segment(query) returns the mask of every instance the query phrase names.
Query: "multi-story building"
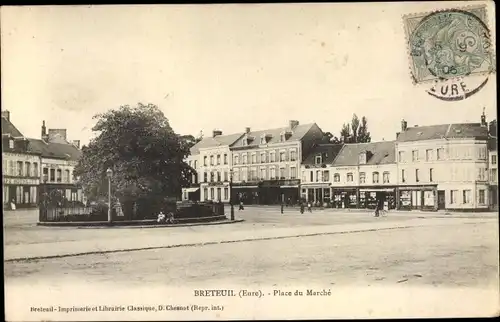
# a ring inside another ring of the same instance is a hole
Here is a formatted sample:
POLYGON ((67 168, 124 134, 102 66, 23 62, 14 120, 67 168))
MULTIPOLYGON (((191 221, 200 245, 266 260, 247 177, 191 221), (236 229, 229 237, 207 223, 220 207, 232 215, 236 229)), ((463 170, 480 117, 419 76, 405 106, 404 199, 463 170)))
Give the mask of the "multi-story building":
POLYGON ((19 130, 11 123, 9 111, 2 111, 1 117, 2 137, 2 154, 3 176, 3 208, 7 209, 11 207, 12 202, 16 208, 32 207, 36 207, 38 200, 38 188, 40 181, 40 174, 41 158, 40 154, 29 150, 29 142, 19 130))
POLYGON ((232 168, 234 172, 233 183, 235 198, 242 201, 246 204, 256 203, 261 204, 274 204, 282 202, 296 203, 299 199, 300 193, 300 180, 299 173, 302 162, 312 148, 322 140, 324 134, 316 123, 300 125, 298 121, 292 119, 286 127, 265 130, 253 131, 249 128, 245 128, 244 134, 229 146, 232 153, 232 168))
POLYGON ((28 150, 41 156, 41 165, 40 188, 42 193, 57 194, 64 199, 70 202, 86 202, 81 185, 73 175, 74 166, 76 166, 81 155, 81 151, 79 146, 80 142, 77 140, 71 142, 67 141, 67 129, 49 129, 48 134, 46 130, 45 122, 44 120, 41 129, 41 139, 28 139, 29 143, 28 150))
POLYGON ((498 169, 497 136, 497 121, 495 120, 489 123, 489 132, 488 149, 489 171, 489 183, 490 187, 489 192, 489 200, 490 208, 493 209, 498 210, 498 169))
POLYGON ((318 144, 311 150, 309 154, 302 163, 301 168, 301 199, 314 203, 315 205, 327 203, 331 202, 331 187, 332 179, 331 175, 333 162, 341 149, 344 146, 340 144, 318 144))
POLYGON ((189 165, 193 173, 191 178, 189 187, 182 188, 182 200, 187 200, 196 201, 200 200, 200 189, 198 177, 198 170, 199 150, 193 146, 190 150, 190 155, 186 158, 185 162, 189 165))
POLYGON ((483 112, 481 123, 449 124, 407 127, 407 122, 403 120, 401 132, 397 134, 396 151, 398 170, 398 183, 399 187, 396 202, 398 209, 420 209, 479 210, 488 208, 488 163, 487 144, 488 134, 486 118, 483 112))

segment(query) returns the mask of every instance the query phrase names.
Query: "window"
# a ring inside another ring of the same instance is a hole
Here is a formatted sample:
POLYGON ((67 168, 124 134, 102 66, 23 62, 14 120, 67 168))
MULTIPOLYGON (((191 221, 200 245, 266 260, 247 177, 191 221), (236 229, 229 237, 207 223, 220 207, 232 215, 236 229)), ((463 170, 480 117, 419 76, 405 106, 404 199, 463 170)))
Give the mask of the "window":
POLYGON ((296 179, 297 177, 297 168, 295 167, 291 167, 290 170, 290 179, 296 179))
POLYGON ((207 182, 208 178, 208 175, 205 171, 203 174, 203 181, 206 182, 207 182))
POLYGON ((316 182, 320 182, 321 176, 321 172, 322 171, 318 170, 316 172, 316 182))
POLYGON ((280 162, 286 161, 286 152, 280 152, 280 162))
POLYGON ((482 160, 486 160, 486 147, 481 147, 477 148, 479 149, 478 155, 479 154, 478 158, 482 160))
POLYGON ((484 168, 479 168, 478 171, 478 179, 476 180, 483 181, 487 180, 486 177, 486 169, 484 168))
POLYGON ((406 182, 405 171, 403 168, 401 171, 401 180, 403 183, 406 182))
POLYGON ((270 169, 270 179, 272 180, 276 179, 276 169, 273 165, 270 169))
POLYGON ((412 161, 414 162, 419 160, 418 150, 413 150, 412 153, 412 161))
POLYGON ((14 140, 10 139, 12 140, 9 140, 9 147, 10 149, 14 149, 14 140))
POLYGON ((491 172, 490 181, 495 182, 497 182, 497 169, 491 169, 491 172))
POLYGON ((31 164, 29 162, 25 162, 25 176, 31 176, 31 164))
POLYGON ((429 171, 429 181, 432 182, 433 182, 433 168, 430 168, 429 171))
POLYGON ((65 170, 65 182, 70 183, 70 170, 65 170))
POLYGON ((404 151, 399 151, 398 156, 398 158, 399 162, 405 162, 405 155, 404 151))
POLYGON ((481 189, 478 192, 478 197, 479 201, 478 199, 479 204, 483 205, 486 204, 485 195, 485 190, 481 189))
POLYGON ((204 188, 203 193, 204 191, 203 196, 204 194, 204 200, 208 200, 208 188, 204 188))
POLYGON ((210 188, 210 199, 213 200, 215 199, 214 188, 210 188))
POLYGON ((285 142, 286 140, 285 139, 285 135, 283 132, 280 136, 280 138, 281 142, 285 142))
POLYGON ((48 168, 45 168, 44 166, 43 171, 43 181, 45 182, 49 181, 49 172, 48 168))
POLYGON ((431 149, 427 149, 426 152, 426 161, 432 161, 433 159, 433 150, 431 149))
POLYGON ((212 154, 210 157, 210 165, 215 165, 214 158, 214 157, 212 154))
POLYGON ((221 163, 221 156, 219 155, 218 154, 216 158, 217 160, 217 165, 220 165, 221 163))
POLYGON ((419 182, 419 169, 415 169, 415 181, 418 182, 419 182))
POLYGON ((321 164, 322 162, 322 157, 321 155, 317 155, 315 158, 315 164, 321 164))
POLYGON ((204 156, 204 166, 207 166, 207 156, 204 156))
POLYGON ((266 144, 266 140, 265 136, 261 136, 260 140, 260 144, 266 144))
POLYGON ((372 177, 372 182, 375 183, 379 183, 379 173, 377 172, 373 172, 372 177))
POLYGON ((347 179, 346 177, 347 181, 348 182, 353 182, 353 174, 351 173, 347 173, 347 179))
POLYGON ((251 178, 249 178, 253 181, 254 181, 258 180, 257 174, 257 170, 254 168, 253 167, 250 171, 251 178))
POLYGON ((224 171, 224 180, 225 182, 229 181, 228 178, 228 172, 226 171, 224 171))
POLYGON ((18 170, 17 175, 19 176, 23 176, 23 163, 22 161, 18 161, 17 164, 17 172, 18 170))
POLYGON ((457 202, 457 200, 458 190, 451 190, 450 193, 450 204, 456 204, 457 202))
POLYGON ((465 204, 469 204, 471 201, 471 190, 463 190, 463 203, 465 204))
POLYGON ((247 164, 247 154, 243 154, 242 158, 242 162, 243 164, 247 164))
POLYGON ((306 171, 302 171, 302 181, 305 182, 307 181, 307 178, 306 171))
POLYGON ((236 166, 239 162, 239 157, 240 156, 236 155, 234 157, 234 163, 236 166))
POLYGON ((57 169, 57 182, 62 182, 62 171, 61 169, 57 169))
POLYGON ((390 173, 388 172, 384 172, 383 175, 383 183, 390 183, 390 173))
POLYGON ((498 164, 497 163, 497 155, 491 155, 491 163, 494 165, 498 164))
POLYGON ((329 177, 329 172, 330 171, 327 170, 323 171, 323 182, 328 182, 330 180, 329 177))
POLYGON ((310 182, 314 182, 313 173, 313 171, 310 171, 310 182))
POLYGON ((224 200, 229 200, 229 190, 228 188, 224 188, 224 200))
POLYGON ((261 163, 266 163, 266 155, 265 153, 261 153, 260 155, 260 159, 261 163))
POLYGON ((270 152, 270 160, 268 161, 272 162, 276 162, 275 153, 276 152, 270 152))
POLYGON ((366 174, 364 172, 360 172, 359 175, 359 182, 361 183, 365 183, 366 178, 366 174))
POLYGON ((215 176, 214 172, 210 172, 210 182, 214 182, 215 180, 215 176))
POLYGON ((241 180, 243 181, 247 181, 248 179, 248 170, 247 168, 243 168, 242 171, 241 176, 241 180))
POLYGON ((237 170, 234 170, 233 175, 233 180, 238 182, 239 180, 240 182, 240 173, 239 169, 235 169, 237 170))
POLYGON ((293 149, 290 153, 290 160, 292 161, 296 161, 297 159, 297 152, 294 150, 293 149))
POLYGON ((280 179, 285 179, 285 168, 280 168, 280 179))
POLYGON ((437 160, 443 160, 444 158, 444 148, 438 148, 437 151, 437 160))
POLYGON ((359 154, 358 159, 359 164, 366 164, 367 161, 366 154, 367 153, 363 152, 359 154))
POLYGON ((335 173, 333 177, 334 180, 332 181, 336 182, 340 182, 340 177, 339 173, 335 173))
POLYGON ((34 177, 38 177, 39 175, 38 167, 38 163, 33 163, 33 175, 34 177))
POLYGON ((262 168, 260 169, 261 173, 260 178, 263 180, 267 179, 266 178, 266 172, 265 168, 262 168))
POLYGON ((224 154, 224 164, 227 165, 228 163, 228 161, 227 154, 224 154))
POLYGON ((221 172, 219 171, 217 171, 217 182, 221 182, 222 181, 221 178, 221 172))
POLYGON ((197 160, 194 160, 194 169, 197 169, 197 160))
POLYGON ((251 159, 252 164, 258 163, 257 162, 257 158, 256 154, 252 154, 251 159))

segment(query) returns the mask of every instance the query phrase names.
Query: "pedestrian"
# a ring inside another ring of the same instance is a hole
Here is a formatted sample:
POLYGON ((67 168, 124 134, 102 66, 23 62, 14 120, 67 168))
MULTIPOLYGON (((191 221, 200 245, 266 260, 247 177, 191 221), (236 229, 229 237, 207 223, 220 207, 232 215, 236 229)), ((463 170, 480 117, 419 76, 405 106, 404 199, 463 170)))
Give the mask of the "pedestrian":
POLYGON ((281 214, 285 213, 284 212, 284 202, 281 202, 281 214))
POLYGON ((10 204, 11 208, 11 210, 16 210, 16 206, 15 201, 13 198, 10 204))
POLYGON ((379 217, 379 204, 380 204, 378 200, 376 202, 375 213, 375 217, 379 217))
POLYGON ((239 207, 239 211, 242 210, 244 210, 243 202, 244 201, 240 200, 239 207))
POLYGON ((308 202, 307 206, 308 208, 308 210, 311 214, 312 212, 312 206, 311 202, 308 202))

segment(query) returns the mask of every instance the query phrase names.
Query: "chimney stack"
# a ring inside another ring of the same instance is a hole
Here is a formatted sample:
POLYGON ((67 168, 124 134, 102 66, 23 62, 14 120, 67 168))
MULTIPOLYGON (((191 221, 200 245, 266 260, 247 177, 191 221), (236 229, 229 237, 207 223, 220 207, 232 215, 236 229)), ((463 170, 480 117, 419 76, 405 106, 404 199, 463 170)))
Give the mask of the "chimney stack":
POLYGON ((213 130, 213 137, 214 139, 217 135, 218 136, 222 135, 222 131, 220 130, 213 130))
POLYGON ((72 143, 77 149, 80 149, 80 140, 73 140, 72 143))
POLYGON ((299 121, 297 120, 289 120, 289 125, 291 129, 293 129, 297 126, 299 125, 299 121))
POLYGON ((483 112, 481 116, 481 127, 486 127, 487 125, 485 112, 485 108, 483 108, 483 112))
POLYGON ((5 111, 1 111, 1 116, 7 120, 8 121, 10 121, 10 111, 6 110, 5 111))
POLYGON ((402 132, 406 131, 407 129, 407 121, 404 120, 404 118, 401 122, 401 128, 402 132))
POLYGON ((245 129, 245 133, 247 134, 250 133, 250 129, 251 131, 250 127, 246 127, 245 129))
POLYGON ((42 121, 41 132, 41 139, 45 141, 48 141, 48 136, 46 132, 45 120, 42 121))

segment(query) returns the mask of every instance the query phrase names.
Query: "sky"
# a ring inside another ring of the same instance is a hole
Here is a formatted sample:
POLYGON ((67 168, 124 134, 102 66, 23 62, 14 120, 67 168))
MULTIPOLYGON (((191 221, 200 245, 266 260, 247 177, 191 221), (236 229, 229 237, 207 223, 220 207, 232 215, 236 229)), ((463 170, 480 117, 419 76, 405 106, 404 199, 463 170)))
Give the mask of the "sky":
MULTIPOLYGON (((160 107, 177 133, 197 135, 202 130, 207 137, 216 127, 226 134, 242 132, 246 126, 256 130, 286 126, 291 118, 302 124, 316 122, 322 129, 338 135, 343 123, 350 121, 353 113, 367 117, 372 140, 393 140, 403 117, 409 126, 455 122, 478 122, 484 106, 489 121, 496 117, 496 75, 491 75, 488 84, 478 93, 463 101, 449 102, 439 100, 425 93, 430 86, 412 85, 402 15, 465 5, 456 2, 395 3, 321 4, 146 5, 140 6, 75 6, 1 7, 1 68, 2 110, 10 110, 12 122, 28 137, 40 137, 40 125, 44 119, 48 128, 67 128, 69 140, 80 139, 84 145, 92 138, 93 115, 127 104, 152 103, 160 107)), ((494 30, 494 7, 491 1, 488 5, 489 27, 494 30)))

